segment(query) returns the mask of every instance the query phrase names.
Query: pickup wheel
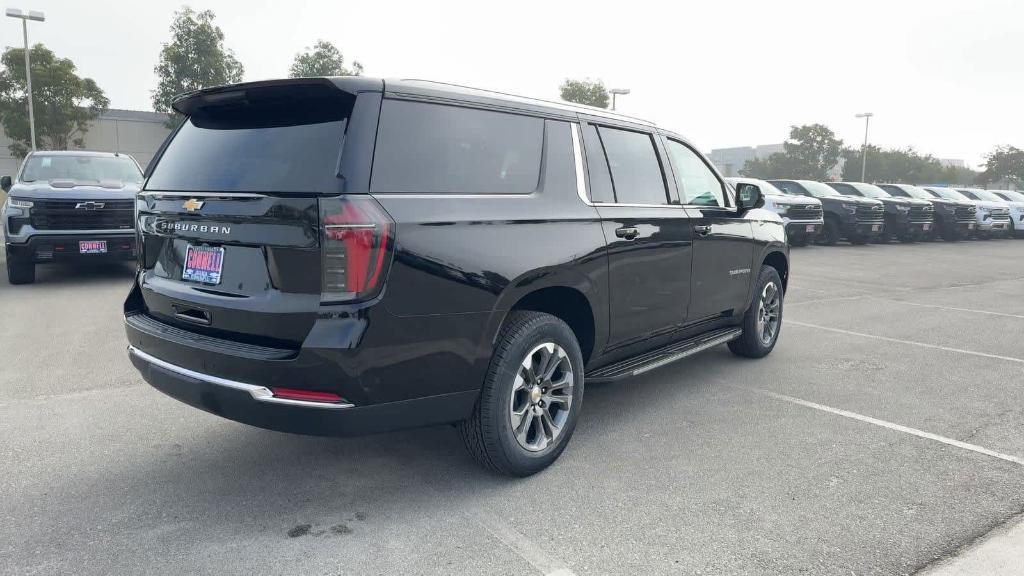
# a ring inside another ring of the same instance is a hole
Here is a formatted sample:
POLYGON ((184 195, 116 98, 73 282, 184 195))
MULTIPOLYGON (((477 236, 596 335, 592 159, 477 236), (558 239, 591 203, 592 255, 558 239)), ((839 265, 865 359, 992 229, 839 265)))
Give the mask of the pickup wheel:
POLYGON ((839 223, 835 220, 831 218, 827 218, 824 223, 823 231, 819 238, 819 243, 828 246, 834 246, 840 241, 841 233, 839 223))
POLYGON ((8 256, 6 265, 9 283, 13 285, 26 284, 30 284, 34 282, 35 278, 35 263, 26 263, 14 261, 8 256))
POLYGON ((501 474, 524 477, 538 472, 554 462, 565 448, 574 430, 582 402, 584 384, 582 355, 575 335, 563 321, 552 315, 529 311, 517 311, 510 314, 500 332, 479 399, 470 418, 460 424, 460 431, 469 453, 481 464, 501 474))
POLYGON ((776 269, 769 266, 762 266, 760 270, 755 288, 753 300, 745 313, 742 324, 743 332, 741 336, 728 344, 730 350, 736 355, 752 358, 761 358, 770 353, 776 344, 782 325, 783 302, 784 294, 781 279, 776 269))

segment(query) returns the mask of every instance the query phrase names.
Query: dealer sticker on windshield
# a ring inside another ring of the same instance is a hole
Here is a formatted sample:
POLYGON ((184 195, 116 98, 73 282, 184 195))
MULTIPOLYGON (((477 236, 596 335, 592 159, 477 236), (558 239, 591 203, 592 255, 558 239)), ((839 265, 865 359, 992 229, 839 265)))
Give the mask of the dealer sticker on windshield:
POLYGON ((182 280, 213 285, 219 284, 221 280, 221 275, 224 256, 224 248, 217 247, 195 246, 189 245, 187 249, 182 275, 182 280))

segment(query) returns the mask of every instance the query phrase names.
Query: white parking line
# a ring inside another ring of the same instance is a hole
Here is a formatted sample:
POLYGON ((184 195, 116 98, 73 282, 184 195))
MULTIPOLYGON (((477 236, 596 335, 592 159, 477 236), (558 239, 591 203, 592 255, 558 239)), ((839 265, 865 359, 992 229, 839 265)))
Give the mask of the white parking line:
POLYGON ((467 511, 476 522, 518 555, 546 576, 576 576, 573 572, 563 563, 551 557, 541 548, 528 538, 509 526, 507 522, 502 520, 479 508, 475 508, 467 511))
POLYGON ((1024 319, 1024 315, 1013 314, 997 312, 985 310, 971 309, 938 305, 899 300, 887 299, 886 300, 914 306, 925 307, 951 311, 974 313, 981 314, 1020 319, 1024 319))
POLYGON ((814 324, 791 320, 786 320, 785 324, 824 330, 849 335, 921 347, 988 358, 1001 360, 1024 364, 1024 359, 980 352, 950 347, 888 337, 836 328, 814 324))
POLYGON ((736 386, 738 388, 787 402, 871 424, 949 445, 1020 465, 1024 466, 1024 458, 1006 454, 987 449, 983 447, 909 427, 853 412, 824 405, 777 393, 761 389, 736 386))

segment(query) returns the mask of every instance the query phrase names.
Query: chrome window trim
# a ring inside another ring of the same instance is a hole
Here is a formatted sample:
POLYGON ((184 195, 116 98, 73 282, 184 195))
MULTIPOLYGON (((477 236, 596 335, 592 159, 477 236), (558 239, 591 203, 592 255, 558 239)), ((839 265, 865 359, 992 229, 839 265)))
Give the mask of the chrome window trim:
POLYGON ((580 131, 580 125, 577 123, 572 123, 571 137, 573 148, 574 163, 576 176, 576 183, 577 193, 580 199, 586 204, 593 205, 590 201, 587 191, 583 164, 580 131))
POLYGON ((270 389, 262 386, 235 381, 201 373, 163 361, 130 345, 128 349, 129 354, 149 363, 182 376, 219 386, 249 393, 257 401, 277 404, 324 409, 345 409, 355 407, 350 403, 329 403, 313 402, 275 397, 270 389))
POLYGON ((574 165, 576 174, 576 184, 577 194, 581 201, 585 204, 592 207, 616 207, 639 208, 660 208, 683 209, 684 205, 674 204, 653 204, 592 202, 590 198, 587 190, 583 164, 583 158, 579 123, 572 123, 571 137, 573 148, 574 165))

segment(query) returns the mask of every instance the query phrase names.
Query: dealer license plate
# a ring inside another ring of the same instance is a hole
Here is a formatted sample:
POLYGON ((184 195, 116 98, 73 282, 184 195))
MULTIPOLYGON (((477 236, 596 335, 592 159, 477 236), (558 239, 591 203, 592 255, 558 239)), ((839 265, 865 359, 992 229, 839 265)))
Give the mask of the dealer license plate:
POLYGON ((182 279, 186 281, 215 285, 220 283, 224 256, 224 248, 217 247, 195 246, 189 245, 187 249, 182 275, 182 279))
POLYGON ((103 254, 107 252, 107 241, 80 241, 79 244, 80 254, 103 254))

